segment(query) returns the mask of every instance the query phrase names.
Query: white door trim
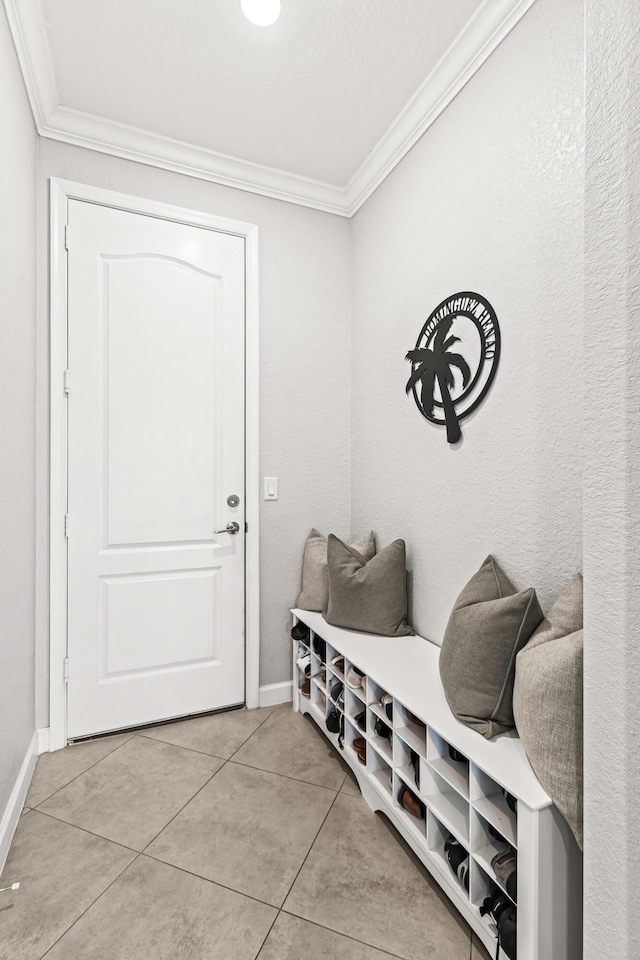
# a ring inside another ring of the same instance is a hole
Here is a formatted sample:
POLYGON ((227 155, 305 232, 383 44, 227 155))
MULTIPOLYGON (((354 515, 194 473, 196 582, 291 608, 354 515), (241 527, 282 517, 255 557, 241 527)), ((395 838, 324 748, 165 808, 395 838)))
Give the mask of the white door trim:
POLYGON ((247 533, 246 537, 245 598, 245 700, 248 707, 259 706, 259 352, 258 226, 57 178, 50 178, 50 550, 50 751, 65 747, 67 740, 67 691, 64 676, 64 661, 67 654, 67 539, 65 533, 65 514, 67 510, 67 417, 64 376, 68 355, 67 300, 67 263, 65 241, 68 201, 74 199, 196 226, 243 237, 246 244, 245 377, 245 484, 247 533))

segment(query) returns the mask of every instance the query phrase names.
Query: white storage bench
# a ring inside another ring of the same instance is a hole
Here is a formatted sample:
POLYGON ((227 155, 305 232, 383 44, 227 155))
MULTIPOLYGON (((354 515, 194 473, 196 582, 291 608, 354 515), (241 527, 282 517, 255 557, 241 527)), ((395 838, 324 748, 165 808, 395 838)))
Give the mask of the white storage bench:
POLYGON ((345 671, 352 665, 367 677, 364 689, 353 690, 344 684, 344 737, 341 752, 356 776, 363 795, 372 809, 384 813, 450 898, 493 957, 497 951, 496 929, 489 916, 481 917, 479 909, 485 897, 502 889, 491 868, 491 858, 501 849, 489 831, 490 825, 517 849, 517 960, 579 960, 582 956, 582 856, 569 829, 534 774, 515 732, 489 741, 455 719, 446 701, 438 670, 439 647, 419 637, 386 638, 340 629, 329 625, 319 613, 293 609, 294 622, 301 621, 312 630, 309 651, 311 655, 310 697, 299 693, 305 678, 296 662, 305 645, 293 640, 293 709, 309 714, 336 749, 340 749, 339 736, 326 730, 326 716, 335 706, 328 693, 335 678, 344 682, 344 673, 329 662, 338 655, 345 657, 345 671), (460 883, 447 862, 443 844, 450 834, 469 851, 469 893, 460 883), (425 821, 411 815, 397 801, 403 781, 427 808, 425 821), (376 735, 374 727, 377 716, 393 729, 392 743, 376 735), (377 704, 385 692, 393 697, 393 724, 377 704), (359 736, 367 739, 366 765, 359 761, 352 742, 359 736), (411 750, 419 755, 420 790, 416 786, 410 762, 411 750), (325 661, 314 653, 313 637, 316 632, 326 643, 325 661), (517 799, 517 814, 508 807, 502 788, 517 799), (469 759, 467 764, 450 758, 449 745, 469 759), (362 731, 353 719, 366 710, 366 731, 362 731), (424 722, 424 726, 411 723, 406 710, 424 722))

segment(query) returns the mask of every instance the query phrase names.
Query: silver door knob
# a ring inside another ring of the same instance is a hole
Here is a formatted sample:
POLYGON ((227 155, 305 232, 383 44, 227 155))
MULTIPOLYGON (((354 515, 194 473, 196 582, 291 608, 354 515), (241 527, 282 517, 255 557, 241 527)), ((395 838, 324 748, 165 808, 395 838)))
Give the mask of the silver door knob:
POLYGON ((228 533, 234 535, 238 533, 240 529, 239 525, 236 521, 231 522, 222 530, 215 531, 215 534, 228 533))

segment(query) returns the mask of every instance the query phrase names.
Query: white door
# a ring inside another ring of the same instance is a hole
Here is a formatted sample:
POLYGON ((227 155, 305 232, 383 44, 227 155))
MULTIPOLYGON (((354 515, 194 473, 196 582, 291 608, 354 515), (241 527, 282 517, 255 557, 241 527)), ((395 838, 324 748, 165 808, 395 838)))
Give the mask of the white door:
POLYGON ((70 199, 68 272, 69 398, 68 531, 68 737, 75 737, 244 703, 244 355, 245 259, 244 238, 70 199), (220 532, 233 522, 238 533, 220 532))

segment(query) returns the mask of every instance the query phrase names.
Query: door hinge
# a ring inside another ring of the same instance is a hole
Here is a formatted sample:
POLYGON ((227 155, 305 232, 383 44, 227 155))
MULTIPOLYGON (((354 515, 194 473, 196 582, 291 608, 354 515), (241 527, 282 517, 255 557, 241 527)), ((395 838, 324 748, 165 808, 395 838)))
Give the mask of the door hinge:
POLYGON ((65 225, 64 237, 64 241, 65 249, 69 251, 69 245, 70 229, 69 224, 65 225))
POLYGON ((245 533, 249 532, 248 531, 248 524, 249 523, 245 522, 245 533))
POLYGON ((68 682, 70 677, 69 670, 69 658, 65 657, 63 661, 63 678, 64 682, 68 682))
POLYGON ((69 514, 65 513, 64 523, 64 527, 65 537, 68 538, 69 536, 69 514))
POLYGON ((65 395, 68 396, 70 392, 70 373, 68 369, 65 369, 63 373, 63 386, 65 395))

